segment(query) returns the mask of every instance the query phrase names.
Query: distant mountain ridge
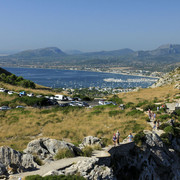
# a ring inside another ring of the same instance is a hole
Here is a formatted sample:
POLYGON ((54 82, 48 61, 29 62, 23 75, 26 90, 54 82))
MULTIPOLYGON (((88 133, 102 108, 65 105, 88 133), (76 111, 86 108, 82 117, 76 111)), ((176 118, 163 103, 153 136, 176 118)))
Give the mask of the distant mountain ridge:
POLYGON ((50 47, 32 50, 28 50, 24 51, 11 55, 3 57, 0 57, 0 66, 6 66, 8 61, 9 66, 28 66, 26 65, 33 66, 37 66, 41 65, 41 67, 67 67, 75 66, 82 67, 125 67, 129 67, 133 69, 142 69, 150 71, 169 71, 179 66, 180 66, 180 44, 168 44, 160 46, 156 49, 147 51, 133 51, 132 49, 126 48, 117 50, 107 51, 87 52, 83 52, 76 50, 69 51, 64 52, 60 49, 56 47, 50 47))
POLYGON ((68 55, 59 49, 60 48, 54 47, 46 47, 48 48, 44 48, 32 50, 28 50, 17 53, 9 56, 9 57, 18 58, 33 58, 42 57, 40 58, 45 57, 60 57, 68 55))

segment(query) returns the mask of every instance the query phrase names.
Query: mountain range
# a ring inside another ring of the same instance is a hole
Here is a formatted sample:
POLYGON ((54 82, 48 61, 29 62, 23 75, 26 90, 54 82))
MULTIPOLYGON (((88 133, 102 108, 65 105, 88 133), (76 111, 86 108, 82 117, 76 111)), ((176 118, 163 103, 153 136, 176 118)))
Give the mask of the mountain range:
POLYGON ((180 44, 166 44, 168 45, 163 45, 154 50, 142 51, 134 51, 128 48, 110 51, 87 52, 83 52, 76 50, 68 51, 64 52, 56 47, 50 47, 32 50, 28 50, 7 56, 0 57, 0 66, 6 66, 3 64, 8 62, 8 65, 16 66, 31 65, 37 65, 39 64, 49 66, 75 66, 101 67, 118 67, 116 66, 125 67, 130 67, 134 69, 157 70, 163 70, 167 71, 179 66, 180 64, 180 44))

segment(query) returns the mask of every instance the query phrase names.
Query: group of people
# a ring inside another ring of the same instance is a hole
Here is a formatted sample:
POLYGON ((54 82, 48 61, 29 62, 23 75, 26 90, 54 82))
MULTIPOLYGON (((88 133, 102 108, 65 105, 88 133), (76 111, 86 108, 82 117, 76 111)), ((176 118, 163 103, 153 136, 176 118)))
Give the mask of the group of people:
POLYGON ((148 111, 148 115, 150 120, 156 120, 156 114, 154 113, 149 109, 148 111))
POLYGON ((157 127, 157 130, 159 130, 160 122, 158 118, 156 121, 156 114, 154 113, 149 109, 148 112, 150 121, 153 120, 153 129, 154 131, 157 127))
MULTIPOLYGON (((120 138, 120 134, 118 130, 115 134, 114 132, 113 139, 112 138, 114 146, 116 146, 120 144, 119 140, 120 138)), ((133 136, 131 132, 128 136, 128 141, 131 142, 133 141, 133 136)))

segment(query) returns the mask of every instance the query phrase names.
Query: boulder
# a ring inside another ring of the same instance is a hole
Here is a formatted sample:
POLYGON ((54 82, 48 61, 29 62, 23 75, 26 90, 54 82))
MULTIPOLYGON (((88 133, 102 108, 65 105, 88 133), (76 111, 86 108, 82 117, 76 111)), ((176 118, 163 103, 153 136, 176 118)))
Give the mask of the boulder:
POLYGON ((98 145, 102 147, 102 143, 100 139, 96 137, 92 136, 88 136, 84 138, 82 144, 79 145, 80 148, 82 148, 86 146, 93 145, 98 145))
POLYGON ((30 142, 29 143, 24 151, 26 153, 34 154, 36 155, 42 160, 48 161, 49 160, 53 160, 54 155, 58 152, 59 149, 65 149, 65 148, 70 150, 75 154, 73 155, 77 155, 81 153, 81 150, 72 144, 67 142, 54 139, 46 138, 38 138, 40 139, 36 139, 30 142))
POLYGON ((77 163, 64 170, 60 171, 60 173, 67 175, 71 175, 80 174, 80 176, 82 176, 87 179, 115 179, 113 175, 113 171, 112 168, 103 165, 99 165, 99 159, 97 158, 89 158, 89 159, 77 162, 77 163))
POLYGON ((38 165, 34 162, 33 157, 31 154, 22 154, 22 153, 15 150, 11 148, 7 147, 0 147, 0 174, 11 174, 18 173, 29 170, 33 170, 37 168, 38 165))

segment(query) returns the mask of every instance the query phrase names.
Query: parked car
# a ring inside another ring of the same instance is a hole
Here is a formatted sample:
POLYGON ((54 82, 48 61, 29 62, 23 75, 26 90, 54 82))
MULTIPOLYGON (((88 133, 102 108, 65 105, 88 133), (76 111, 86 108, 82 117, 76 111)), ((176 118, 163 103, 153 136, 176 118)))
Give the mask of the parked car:
POLYGON ((58 105, 61 107, 65 107, 69 106, 69 103, 63 103, 58 105))
POLYGON ((35 97, 39 98, 44 97, 42 95, 38 95, 35 97))
POLYGON ((1 108, 0 106, 0 110, 10 110, 11 108, 7 106, 2 106, 1 108))
POLYGON ((25 91, 23 91, 19 93, 20 98, 22 96, 26 96, 27 95, 25 91))
POLYGON ((55 99, 60 101, 64 101, 68 100, 67 97, 68 96, 58 94, 56 96, 55 94, 55 99))
POLYGON ((5 89, 4 88, 0 88, 0 92, 5 92, 5 89))
POLYGON ((89 107, 89 104, 85 102, 78 102, 77 105, 81 107, 89 107))
POLYGON ((117 104, 111 101, 100 100, 99 103, 99 105, 107 105, 112 104, 113 105, 117 105, 117 104))
POLYGON ((20 106, 16 106, 16 108, 26 108, 24 106, 18 105, 20 106))
POLYGON ((12 91, 8 91, 9 96, 10 95, 14 94, 14 92, 12 91))
POLYGON ((33 93, 29 93, 28 95, 27 93, 27 96, 32 97, 35 95, 33 93))
POLYGON ((68 104, 71 106, 78 106, 77 102, 76 101, 72 101, 68 104))

